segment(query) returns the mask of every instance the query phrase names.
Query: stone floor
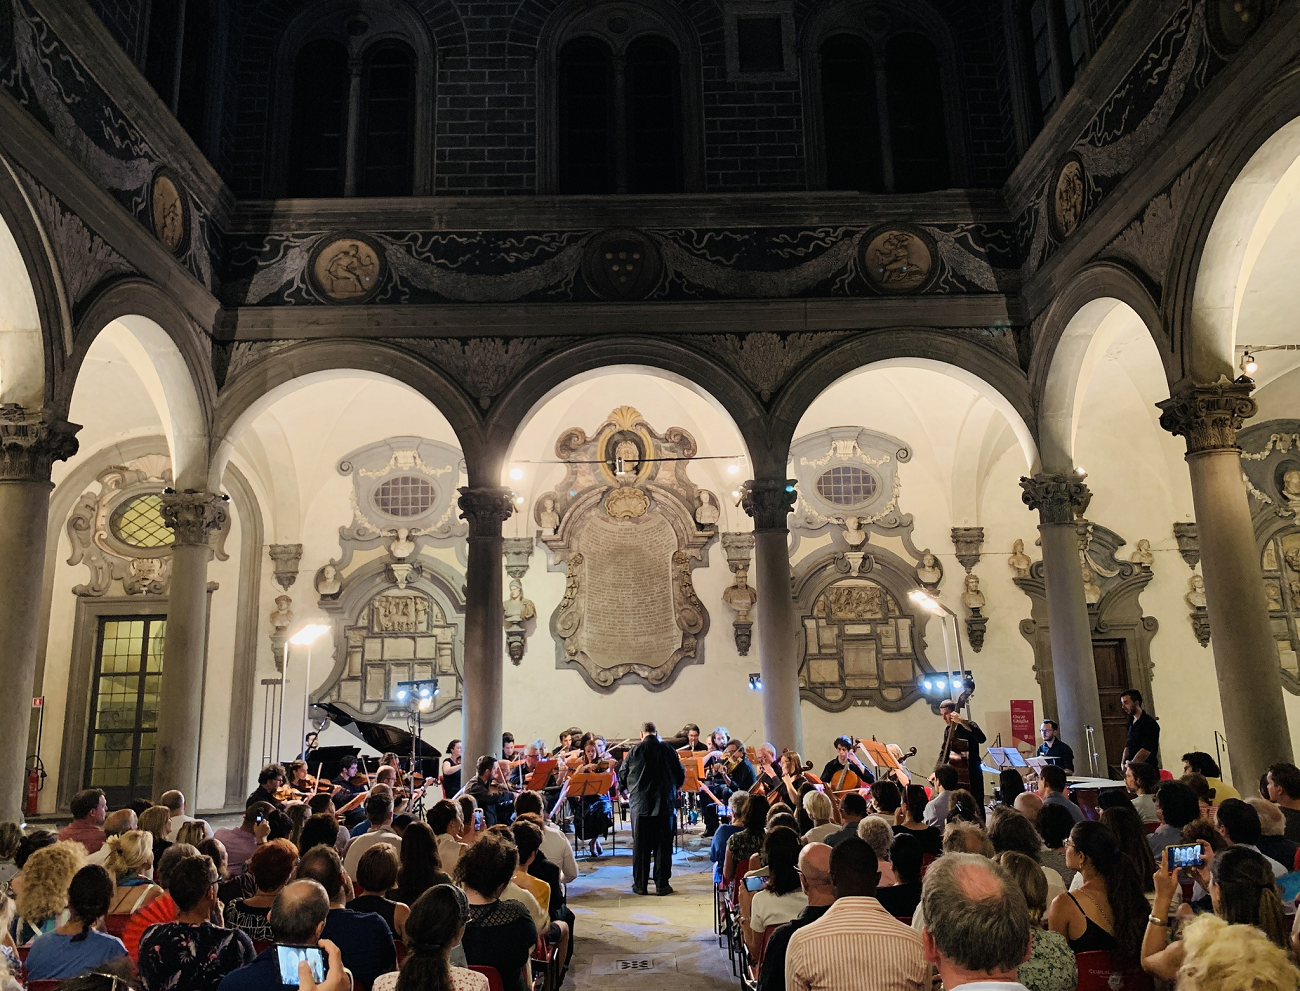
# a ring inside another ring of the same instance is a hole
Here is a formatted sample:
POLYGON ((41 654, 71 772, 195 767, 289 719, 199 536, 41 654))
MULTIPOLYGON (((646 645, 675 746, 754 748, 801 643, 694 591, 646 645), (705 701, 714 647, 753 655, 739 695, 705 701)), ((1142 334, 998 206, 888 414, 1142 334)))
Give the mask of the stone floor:
POLYGON ((580 876, 568 886, 568 903, 576 918, 577 941, 565 989, 589 991, 614 987, 627 989, 669 987, 674 991, 698 991, 739 988, 739 981, 732 976, 726 951, 720 948, 712 928, 712 867, 707 858, 707 845, 698 834, 686 836, 674 858, 673 895, 638 897, 631 893, 630 833, 620 832, 617 855, 579 860, 580 876))

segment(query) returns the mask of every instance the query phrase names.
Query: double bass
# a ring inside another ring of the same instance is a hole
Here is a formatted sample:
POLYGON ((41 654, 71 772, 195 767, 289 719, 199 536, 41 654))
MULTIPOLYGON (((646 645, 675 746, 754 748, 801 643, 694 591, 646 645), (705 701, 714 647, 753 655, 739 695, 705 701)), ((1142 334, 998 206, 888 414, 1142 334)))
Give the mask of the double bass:
MULTIPOLYGON (((963 728, 958 721, 948 723, 941 751, 937 763, 949 763, 957 773, 959 788, 971 789, 972 759, 969 742, 961 737, 958 731, 963 728)), ((957 713, 965 707, 974 693, 974 679, 967 674, 963 689, 955 701, 957 713)), ((978 753, 974 759, 978 764, 978 753)))

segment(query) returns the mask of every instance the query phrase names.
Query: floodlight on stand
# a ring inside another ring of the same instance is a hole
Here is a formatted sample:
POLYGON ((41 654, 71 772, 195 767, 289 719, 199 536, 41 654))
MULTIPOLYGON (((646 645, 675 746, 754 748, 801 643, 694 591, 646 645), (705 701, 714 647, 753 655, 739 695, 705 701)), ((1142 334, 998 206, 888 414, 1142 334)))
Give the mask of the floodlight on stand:
POLYGON ((524 476, 523 468, 515 467, 510 469, 509 474, 509 478, 514 481, 522 480, 524 476))
POLYGON ((1258 370, 1258 363, 1251 351, 1247 348, 1244 352, 1239 365, 1242 372, 1245 376, 1253 378, 1258 370))
POLYGON ((411 703, 426 711, 440 691, 438 679, 424 679, 418 680, 397 682, 394 700, 400 703, 411 703))
POLYGON ((761 674, 757 673, 751 673, 748 679, 749 689, 757 691, 761 691, 763 686, 761 674))
POLYGON ((296 646, 304 646, 312 644, 321 636, 328 632, 330 627, 324 624, 308 624, 291 637, 289 642, 296 646))
POLYGON ((930 612, 936 614, 944 613, 944 609, 941 603, 929 593, 923 589, 917 588, 908 592, 908 597, 916 604, 930 612))

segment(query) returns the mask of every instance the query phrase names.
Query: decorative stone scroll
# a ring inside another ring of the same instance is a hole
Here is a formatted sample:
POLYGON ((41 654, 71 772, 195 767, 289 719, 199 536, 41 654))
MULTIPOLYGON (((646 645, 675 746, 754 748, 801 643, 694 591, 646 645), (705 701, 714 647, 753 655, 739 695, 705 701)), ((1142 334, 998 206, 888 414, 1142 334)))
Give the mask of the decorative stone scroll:
POLYGON ((351 523, 340 528, 344 555, 337 568, 345 568, 355 550, 385 545, 393 560, 400 562, 416 556, 421 545, 450 546, 461 542, 467 527, 457 517, 457 482, 460 474, 461 452, 455 447, 419 437, 392 437, 353 451, 339 462, 338 471, 352 480, 351 523))
POLYGON ((753 533, 721 533, 722 544, 727 557, 728 565, 735 577, 734 582, 723 591, 723 600, 735 613, 733 627, 735 643, 740 656, 747 656, 752 643, 752 612, 757 599, 757 592, 748 582, 748 574, 755 544, 753 533))
POLYGON ((1174 522, 1173 531, 1180 555, 1190 568, 1194 570, 1199 562, 1200 557, 1198 528, 1196 522, 1174 522))
POLYGON ((541 540, 551 554, 551 569, 566 572, 566 594, 550 620, 558 645, 557 667, 575 667, 595 689, 607 691, 626 681, 639 681, 655 690, 668 686, 682 663, 701 662, 700 650, 710 617, 694 590, 691 575, 717 528, 696 522, 701 490, 689 480, 687 468, 697 449, 693 436, 677 426, 659 434, 632 406, 617 407, 590 438, 580 426, 566 429, 556 441, 555 454, 568 465, 566 475, 556 490, 539 496, 534 511, 541 540))
POLYGON ((275 580, 285 592, 293 585, 297 577, 303 546, 299 544, 273 544, 268 546, 268 554, 273 563, 275 580))

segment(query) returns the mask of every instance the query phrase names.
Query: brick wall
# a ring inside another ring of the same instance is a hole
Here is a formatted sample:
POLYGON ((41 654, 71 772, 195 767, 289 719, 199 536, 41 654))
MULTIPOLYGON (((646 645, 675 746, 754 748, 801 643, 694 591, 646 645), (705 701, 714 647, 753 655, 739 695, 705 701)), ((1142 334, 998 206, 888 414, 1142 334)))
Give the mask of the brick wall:
POLYGON ((1109 34, 1119 17, 1133 0, 1086 0, 1086 7, 1092 28, 1095 43, 1098 48, 1109 34))
POLYGON ((143 42, 143 33, 140 29, 144 22, 147 12, 149 0, 89 0, 90 5, 131 60, 139 64, 142 58, 143 52, 139 50, 143 42))

